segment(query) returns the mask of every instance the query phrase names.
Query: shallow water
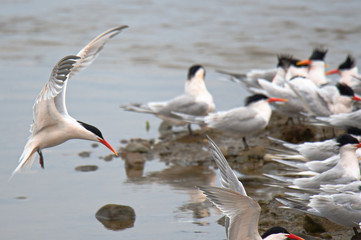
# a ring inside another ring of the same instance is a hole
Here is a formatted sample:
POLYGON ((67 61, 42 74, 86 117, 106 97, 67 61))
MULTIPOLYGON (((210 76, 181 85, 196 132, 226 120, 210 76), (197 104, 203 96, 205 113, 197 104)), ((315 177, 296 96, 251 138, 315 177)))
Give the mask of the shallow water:
MULTIPOLYGON (((45 171, 35 163, 31 171, 16 175, 9 183, 8 178, 15 167, 29 133, 33 101, 47 80, 54 64, 65 55, 76 53, 94 37, 109 28, 125 24, 131 26, 115 38, 111 39, 98 58, 88 69, 76 75, 69 84, 67 99, 68 109, 71 115, 78 119, 99 127, 107 141, 116 148, 121 147, 120 140, 137 137, 146 138, 157 138, 159 134, 157 130, 160 120, 152 116, 122 111, 119 107, 121 103, 166 100, 182 93, 188 67, 196 63, 203 64, 207 70, 206 83, 215 100, 218 110, 225 110, 242 104, 247 91, 229 82, 221 81, 216 69, 244 72, 253 68, 273 68, 276 63, 276 54, 289 53, 301 58, 309 57, 313 47, 322 45, 329 48, 327 62, 333 68, 343 61, 347 53, 352 53, 357 60, 361 59, 361 51, 359 44, 361 37, 361 18, 359 12, 359 0, 345 2, 335 1, 213 1, 114 1, 78 1, 11 0, 1 2, 0 36, 0 68, 1 72, 0 93, 2 117, 0 121, 2 164, 0 171, 0 238, 5 239, 123 239, 225 239, 223 228, 215 222, 221 215, 213 209, 205 210, 211 212, 210 216, 202 218, 187 206, 200 200, 193 186, 213 182, 218 184, 214 174, 210 174, 208 168, 197 173, 203 177, 190 179, 189 174, 179 175, 179 180, 165 177, 158 181, 127 179, 123 161, 118 158, 108 163, 98 158, 110 153, 103 145, 93 149, 89 141, 73 140, 54 148, 44 150, 45 171), (133 207, 136 213, 135 227, 121 231, 107 230, 94 216, 98 209, 108 203, 124 204, 133 207), (100 166, 97 171, 85 173, 74 171, 75 166, 89 164, 100 166), (80 158, 78 152, 91 151, 90 158, 80 158), (146 132, 146 121, 150 122, 150 130, 146 132)), ((145 164, 144 176, 170 168, 155 159, 145 164)))

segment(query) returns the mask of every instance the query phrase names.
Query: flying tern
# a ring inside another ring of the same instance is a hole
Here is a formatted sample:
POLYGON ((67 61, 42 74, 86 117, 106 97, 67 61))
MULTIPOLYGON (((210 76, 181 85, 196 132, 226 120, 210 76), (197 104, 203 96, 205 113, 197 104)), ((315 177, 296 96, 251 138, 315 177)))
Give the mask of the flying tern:
POLYGON ((83 122, 76 120, 68 114, 67 108, 65 103, 66 91, 68 81, 75 73, 91 64, 105 44, 107 40, 115 36, 128 26, 123 25, 115 28, 110 29, 97 37, 93 40, 75 55, 66 56, 59 61, 53 69, 48 82, 37 97, 33 109, 33 123, 30 130, 31 134, 24 148, 24 150, 19 160, 19 164, 14 171, 13 174, 19 171, 25 166, 31 167, 37 153, 39 154, 41 167, 44 167, 44 160, 42 152, 43 149, 58 145, 70 139, 82 139, 94 141, 102 143, 117 155, 116 151, 112 148, 110 144, 104 139, 100 130, 93 126, 83 122))
POLYGON ((258 231, 258 225, 261 209, 257 201, 248 196, 241 182, 237 178, 233 172, 224 156, 216 144, 208 137, 210 144, 210 149, 214 159, 221 172, 221 183, 223 188, 204 186, 199 187, 211 202, 227 216, 226 228, 227 238, 229 240, 243 240, 250 239, 254 240, 259 239, 276 240, 295 239, 302 240, 302 238, 290 233, 282 227, 275 227, 268 230, 261 236, 258 231))

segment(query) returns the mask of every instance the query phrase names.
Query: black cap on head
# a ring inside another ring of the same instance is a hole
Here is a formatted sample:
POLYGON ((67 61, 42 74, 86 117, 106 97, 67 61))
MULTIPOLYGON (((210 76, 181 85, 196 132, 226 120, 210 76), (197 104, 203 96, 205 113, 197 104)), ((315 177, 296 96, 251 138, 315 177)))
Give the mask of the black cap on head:
POLYGON ((195 76, 198 71, 198 70, 203 69, 204 71, 204 76, 205 74, 205 70, 203 66, 201 65, 194 65, 190 67, 188 73, 187 79, 189 80, 195 76))
POLYGON ((324 58, 328 50, 327 49, 319 48, 315 48, 312 53, 312 54, 309 59, 312 60, 322 60, 320 61, 324 60, 324 58))
POLYGON ((350 96, 350 97, 354 96, 354 90, 353 92, 352 88, 345 84, 341 83, 337 83, 336 87, 338 88, 340 95, 346 96, 350 96))
POLYGON ((341 70, 348 70, 353 68, 354 66, 355 68, 355 59, 350 55, 348 55, 345 61, 339 65, 338 69, 341 70))
POLYGON ((340 147, 345 145, 348 144, 359 144, 359 141, 355 138, 348 134, 344 134, 342 135, 338 137, 337 137, 336 141, 338 142, 340 147))
POLYGON ((245 103, 246 107, 247 106, 252 103, 262 100, 266 100, 270 98, 262 94, 256 94, 251 96, 250 96, 246 98, 245 103))
POLYGON ((79 123, 85 128, 89 131, 93 133, 97 136, 102 139, 104 139, 101 132, 100 131, 100 130, 93 126, 80 121, 76 121, 79 123))
POLYGON ((282 227, 273 227, 268 230, 261 236, 262 238, 263 239, 273 234, 283 233, 288 234, 290 233, 285 229, 282 227))
POLYGON ((347 127, 347 133, 350 134, 358 136, 361 136, 361 130, 360 128, 352 127, 347 127))
MULTIPOLYGON (((281 67, 285 70, 286 70, 291 66, 289 65, 297 66, 296 64, 301 60, 294 58, 292 57, 294 56, 287 54, 281 54, 277 56, 278 58, 278 63, 277 67, 281 67)), ((300 65, 299 67, 304 67, 304 65, 300 65)))

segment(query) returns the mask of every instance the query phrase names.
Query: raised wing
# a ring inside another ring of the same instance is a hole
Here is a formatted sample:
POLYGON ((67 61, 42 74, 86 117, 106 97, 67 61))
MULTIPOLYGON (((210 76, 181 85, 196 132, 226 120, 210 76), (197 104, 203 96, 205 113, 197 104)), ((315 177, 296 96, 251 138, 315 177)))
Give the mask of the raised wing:
POLYGON ((255 200, 251 198, 229 190, 227 189, 208 186, 199 187, 211 202, 225 214, 230 220, 230 225, 228 229, 228 239, 231 240, 241 239, 244 240, 255 240, 257 239, 262 240, 258 232, 258 225, 261 209, 259 205, 255 200))
POLYGON ((45 126, 41 123, 52 124, 49 118, 53 118, 56 122, 56 117, 60 114, 63 116, 67 116, 68 114, 65 102, 65 97, 68 80, 75 73, 91 64, 92 62, 97 56, 100 51, 104 46, 108 39, 114 36, 127 26, 123 25, 109 30, 103 33, 97 37, 86 46, 76 55, 66 56, 57 63, 53 69, 48 82, 44 87, 38 96, 35 102, 33 113, 34 122, 31 128, 32 132, 42 129, 45 126), (42 119, 40 123, 39 119, 42 119))
POLYGON ((239 193, 245 196, 247 196, 247 194, 243 185, 238 179, 231 168, 230 167, 227 161, 219 148, 209 136, 207 136, 210 145, 210 149, 212 153, 214 159, 217 165, 220 170, 221 176, 221 183, 223 187, 239 193))

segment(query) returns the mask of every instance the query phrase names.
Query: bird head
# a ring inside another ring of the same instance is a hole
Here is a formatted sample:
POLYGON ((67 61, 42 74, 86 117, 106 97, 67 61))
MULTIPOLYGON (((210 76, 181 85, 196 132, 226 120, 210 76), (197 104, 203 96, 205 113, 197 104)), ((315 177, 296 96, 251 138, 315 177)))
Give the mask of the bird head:
POLYGON ((93 126, 80 121, 77 122, 88 131, 92 133, 94 135, 95 139, 90 139, 96 141, 97 141, 101 143, 107 147, 109 149, 117 156, 119 155, 117 153, 113 148, 103 137, 101 131, 97 128, 93 126))
POLYGON ((267 239, 282 240, 291 239, 300 240, 304 240, 304 239, 288 232, 287 230, 282 227, 272 227, 272 228, 268 230, 262 235, 262 239, 267 239))
POLYGON ((194 65, 190 67, 188 71, 188 75, 187 79, 190 80, 195 77, 202 77, 200 78, 204 79, 206 72, 205 73, 205 68, 201 65, 194 65))

